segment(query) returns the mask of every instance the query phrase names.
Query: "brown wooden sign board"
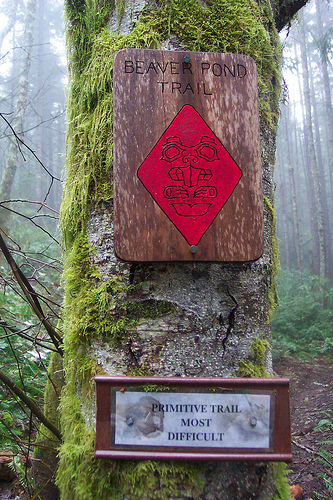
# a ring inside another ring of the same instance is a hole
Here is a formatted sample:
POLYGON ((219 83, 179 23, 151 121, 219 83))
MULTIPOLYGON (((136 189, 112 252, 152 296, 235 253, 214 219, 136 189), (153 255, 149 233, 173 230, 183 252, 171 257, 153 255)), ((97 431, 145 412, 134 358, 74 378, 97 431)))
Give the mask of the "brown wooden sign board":
POLYGON ((278 461, 291 462, 291 445, 289 393, 289 379, 190 378, 170 377, 112 377, 96 376, 97 414, 95 456, 99 458, 171 460, 278 461))
POLYGON ((257 78, 255 61, 248 56, 216 53, 177 52, 140 49, 124 49, 116 54, 114 64, 114 188, 115 253, 118 257, 127 261, 251 261, 259 258, 263 250, 263 219, 257 78))

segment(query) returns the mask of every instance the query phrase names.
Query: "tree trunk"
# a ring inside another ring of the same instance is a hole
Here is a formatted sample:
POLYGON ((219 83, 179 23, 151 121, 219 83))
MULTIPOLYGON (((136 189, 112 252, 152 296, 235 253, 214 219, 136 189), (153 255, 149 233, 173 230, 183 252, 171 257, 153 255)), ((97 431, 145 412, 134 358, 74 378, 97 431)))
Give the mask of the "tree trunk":
POLYGON ((71 89, 68 105, 68 138, 70 146, 67 163, 66 188, 62 209, 62 228, 66 246, 65 357, 66 385, 62 393, 61 418, 64 441, 60 454, 58 481, 62 499, 111 498, 134 499, 244 499, 287 498, 287 489, 283 490, 283 479, 275 482, 274 475, 282 470, 267 463, 230 463, 124 462, 93 459, 95 406, 91 380, 95 374, 124 375, 200 376, 207 377, 234 376, 264 376, 272 371, 269 318, 276 305, 274 276, 277 266, 272 172, 274 160, 279 89, 278 76, 279 44, 271 5, 267 2, 256 3, 249 0, 212 2, 202 5, 193 0, 147 5, 143 16, 137 21, 145 2, 124 2, 113 12, 113 2, 107 0, 77 1, 67 0, 66 7, 71 89), (124 47, 141 47, 241 53, 250 55, 257 60, 261 87, 261 124, 265 246, 262 257, 257 262, 237 263, 184 263, 174 262, 130 264, 116 259, 113 249, 112 166, 112 69, 114 52, 124 47), (255 26, 250 35, 248 25, 255 26))
POLYGON ((305 137, 306 135, 309 151, 309 160, 315 198, 316 210, 316 218, 318 229, 319 251, 319 277, 325 279, 327 274, 327 268, 326 247, 324 221, 321 194, 319 175, 317 160, 315 152, 312 124, 312 117, 310 93, 309 72, 307 53, 307 44, 305 32, 305 25, 302 19, 300 33, 301 31, 301 41, 300 45, 303 76, 303 89, 305 108, 305 137))
POLYGON ((301 248, 301 241, 300 237, 299 224, 298 207, 296 190, 295 177, 295 165, 292 156, 291 148, 290 144, 291 138, 290 131, 288 125, 290 123, 287 119, 287 115, 285 112, 285 121, 284 125, 286 136, 285 135, 288 168, 291 193, 292 215, 293 223, 294 241, 294 245, 296 256, 296 268, 300 270, 302 265, 301 248))
MULTIPOLYGON (((46 104, 44 95, 45 77, 44 65, 45 61, 43 57, 43 53, 45 49, 44 42, 45 38, 44 34, 45 28, 44 22, 45 16, 44 17, 45 2, 42 0, 38 0, 37 4, 38 20, 39 19, 37 37, 38 35, 38 54, 37 77, 37 88, 40 89, 37 102, 37 117, 42 123, 46 120, 45 116, 46 110, 46 104)), ((38 127, 36 136, 36 141, 39 153, 39 158, 43 165, 47 165, 45 150, 46 146, 45 137, 46 133, 44 125, 43 127, 38 127)), ((38 201, 42 201, 44 197, 43 194, 43 184, 42 180, 43 176, 43 169, 38 165, 35 172, 35 181, 34 186, 35 188, 34 199, 38 201)))
MULTIPOLYGON (((11 124, 15 132, 20 139, 12 138, 5 169, 0 184, 0 201, 10 200, 12 188, 17 168, 20 151, 19 139, 23 141, 23 135, 24 120, 26 109, 28 103, 29 77, 29 72, 31 64, 31 52, 33 43, 36 6, 36 0, 29 0, 26 5, 26 11, 24 27, 24 35, 23 46, 25 49, 22 53, 20 76, 18 86, 15 115, 11 124)), ((0 209, 0 226, 4 231, 8 232, 9 212, 4 209, 0 209)))
POLYGON ((329 59, 327 42, 326 44, 324 41, 323 25, 321 11, 321 6, 319 0, 316 0, 316 5, 317 27, 319 38, 319 46, 321 58, 322 81, 323 81, 325 101, 325 114, 327 122, 328 151, 329 153, 329 167, 331 191, 333 194, 333 108, 332 104, 330 82, 328 70, 329 59))
POLYGON ((320 186, 320 191, 322 203, 326 248, 327 273, 330 278, 332 275, 332 250, 330 234, 331 236, 331 227, 329 214, 327 190, 327 184, 325 180, 325 174, 322 150, 322 143, 319 125, 316 97, 313 78, 313 72, 310 64, 310 85, 312 110, 314 134, 316 145, 316 154, 320 186))
MULTIPOLYGON (((278 232, 278 239, 283 243, 280 243, 280 258, 283 264, 284 268, 291 270, 290 244, 289 229, 289 224, 287 218, 287 201, 288 195, 287 188, 287 184, 285 176, 284 161, 277 152, 277 157, 276 162, 278 167, 276 171, 277 184, 279 189, 279 193, 278 200, 279 200, 278 207, 280 207, 281 217, 281 221, 278 227, 278 231, 280 227, 282 234, 280 237, 278 232)), ((281 151, 281 147, 277 146, 277 151, 281 151)), ((282 142, 282 137, 280 137, 280 141, 282 142)))
POLYGON ((7 23, 0 28, 0 52, 1 50, 4 39, 14 26, 16 20, 18 4, 18 0, 10 0, 12 1, 7 4, 8 5, 6 14, 8 19, 7 23))

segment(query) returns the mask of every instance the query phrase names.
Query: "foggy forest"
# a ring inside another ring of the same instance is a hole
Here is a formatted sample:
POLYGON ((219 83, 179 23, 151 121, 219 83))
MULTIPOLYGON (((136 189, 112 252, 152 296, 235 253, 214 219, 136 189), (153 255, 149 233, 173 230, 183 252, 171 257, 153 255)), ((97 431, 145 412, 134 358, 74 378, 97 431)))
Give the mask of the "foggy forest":
MULTIPOLYGON (((66 149, 66 125, 67 64, 63 18, 63 1, 56 0, 0 0, 0 9, 0 267, 0 498, 15 498, 13 491, 20 498, 38 498, 33 479, 32 455, 38 444, 37 433, 41 423, 53 432, 51 424, 42 412, 48 364, 52 352, 63 353, 61 323, 63 290, 62 277, 62 247, 59 217, 62 195, 66 149)), ((312 0, 297 15, 292 24, 279 34, 283 50, 282 87, 275 167, 276 201, 274 216, 279 254, 279 269, 276 277, 280 304, 272 316, 272 341, 273 361, 287 359, 311 365, 325 361, 330 367, 333 355, 333 141, 333 72, 332 61, 333 7, 328 0, 312 0)), ((304 451, 305 460, 316 464, 315 482, 310 484, 307 495, 314 499, 333 498, 333 460, 332 447, 333 414, 328 405, 314 424, 318 442, 323 441, 329 444, 317 445, 312 455, 304 451)), ((296 483, 301 483, 303 462, 299 466, 296 483)))

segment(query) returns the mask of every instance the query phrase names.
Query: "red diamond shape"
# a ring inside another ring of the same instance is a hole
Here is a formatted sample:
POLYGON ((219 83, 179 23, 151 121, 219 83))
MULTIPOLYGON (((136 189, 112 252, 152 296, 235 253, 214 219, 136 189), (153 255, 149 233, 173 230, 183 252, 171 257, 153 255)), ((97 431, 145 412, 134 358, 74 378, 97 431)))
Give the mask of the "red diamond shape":
POLYGON ((176 116, 139 168, 137 174, 143 184, 155 201, 185 238, 190 245, 197 245, 224 205, 231 195, 242 175, 241 170, 222 144, 195 109, 189 105, 185 105, 176 116))

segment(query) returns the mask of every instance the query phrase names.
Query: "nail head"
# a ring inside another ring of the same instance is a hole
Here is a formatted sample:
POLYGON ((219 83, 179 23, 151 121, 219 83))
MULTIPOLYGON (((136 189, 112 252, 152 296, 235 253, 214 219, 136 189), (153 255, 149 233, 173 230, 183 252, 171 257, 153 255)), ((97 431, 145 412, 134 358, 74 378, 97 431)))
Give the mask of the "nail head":
POLYGON ((250 426, 255 427, 257 424, 257 418, 254 416, 253 415, 250 419, 249 424, 250 422, 250 426))

